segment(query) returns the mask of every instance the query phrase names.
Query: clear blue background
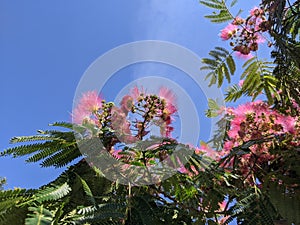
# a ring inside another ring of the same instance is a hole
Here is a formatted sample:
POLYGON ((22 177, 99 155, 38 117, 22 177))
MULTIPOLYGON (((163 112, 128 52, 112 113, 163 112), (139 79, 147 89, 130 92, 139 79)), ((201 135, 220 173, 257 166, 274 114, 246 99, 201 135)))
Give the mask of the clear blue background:
MULTIPOLYGON (((211 11, 194 0, 131 0, 127 1, 119 0, 102 1, 98 0, 46 0, 42 1, 34 0, 0 0, 0 99, 1 105, 0 116, 0 151, 10 147, 9 140, 12 136, 33 135, 39 129, 48 129, 47 124, 57 121, 69 121, 75 89, 83 73, 92 62, 107 51, 122 44, 134 41, 145 40, 161 40, 174 42, 193 51, 201 57, 205 57, 216 45, 229 46, 218 38, 218 32, 227 24, 219 25, 213 25, 202 17, 211 11)), ((26 164, 23 158, 14 159, 10 157, 0 158, 0 176, 8 178, 6 188, 20 187, 29 188, 36 188, 54 179, 63 169, 42 168, 37 164, 26 164)), ((245 8, 245 15, 258 1, 247 3, 240 1, 238 7, 245 8)))

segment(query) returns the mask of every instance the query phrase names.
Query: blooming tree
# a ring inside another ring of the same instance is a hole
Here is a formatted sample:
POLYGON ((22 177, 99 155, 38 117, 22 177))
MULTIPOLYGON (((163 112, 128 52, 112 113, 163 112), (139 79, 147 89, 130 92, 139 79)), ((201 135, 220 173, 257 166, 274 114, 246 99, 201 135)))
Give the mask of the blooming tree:
POLYGON ((251 97, 252 101, 241 104, 235 107, 220 108, 213 99, 209 100, 208 117, 220 116, 220 131, 225 130, 225 137, 219 131, 209 143, 201 142, 200 146, 192 146, 187 143, 179 143, 171 133, 176 129, 175 122, 178 110, 175 93, 163 86, 157 93, 149 93, 141 87, 135 87, 122 97, 121 102, 108 102, 95 91, 91 90, 82 95, 72 113, 72 123, 54 123, 52 126, 68 130, 51 130, 41 131, 34 136, 12 138, 12 143, 27 142, 35 142, 10 148, 2 152, 2 156, 11 155, 15 157, 28 155, 28 162, 40 162, 43 167, 60 167, 71 165, 56 180, 36 190, 15 189, 0 192, 0 224, 52 225, 57 224, 231 224, 299 224, 300 198, 300 112, 299 86, 300 82, 299 24, 300 6, 299 1, 262 1, 260 6, 252 8, 247 17, 242 18, 238 12, 235 17, 229 8, 237 2, 233 1, 230 7, 222 0, 199 1, 215 11, 206 17, 214 23, 228 23, 220 33, 220 39, 229 42, 231 52, 223 47, 217 47, 209 53, 210 58, 203 58, 204 65, 201 69, 207 71, 207 77, 211 80, 210 85, 222 86, 225 78, 229 84, 236 71, 236 66, 233 53, 245 60, 239 83, 229 87, 226 94, 226 102, 235 101, 243 96, 251 97), (273 62, 260 60, 257 53, 264 42, 272 49, 273 62), (106 172, 118 169, 119 178, 109 180, 106 172), (158 176, 170 172, 172 167, 172 174, 166 177, 158 176), (126 185, 120 185, 121 178, 127 181, 126 185), (141 180, 146 180, 148 184, 138 185, 141 180), (107 164, 111 158, 115 164, 107 164), (153 175, 152 168, 158 168, 153 175), (256 100, 259 95, 262 100, 256 100), (109 156, 103 160, 105 154, 109 156))

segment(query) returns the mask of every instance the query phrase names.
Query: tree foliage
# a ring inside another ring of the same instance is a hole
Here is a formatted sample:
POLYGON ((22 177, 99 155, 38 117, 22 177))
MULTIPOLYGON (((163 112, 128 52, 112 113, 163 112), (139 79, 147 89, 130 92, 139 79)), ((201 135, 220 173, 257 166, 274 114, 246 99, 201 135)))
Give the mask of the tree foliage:
POLYGON ((238 1, 211 0, 199 2, 214 11, 205 17, 213 23, 231 22, 231 26, 223 30, 223 40, 230 40, 230 51, 223 47, 215 47, 202 62, 201 70, 207 71, 206 79, 210 79, 210 85, 224 86, 227 82, 226 101, 235 101, 244 96, 252 97, 252 101, 261 96, 266 101, 247 103, 236 108, 222 108, 217 104, 217 100, 209 99, 206 114, 209 118, 223 115, 219 123, 219 129, 210 144, 202 143, 195 147, 181 143, 169 136, 173 130, 172 119, 177 110, 172 103, 173 96, 169 90, 163 89, 160 96, 142 93, 135 88, 134 94, 124 96, 119 108, 111 102, 106 102, 90 91, 86 96, 82 104, 74 114, 84 114, 79 123, 58 122, 50 125, 51 129, 43 131, 39 130, 36 135, 11 138, 11 142, 14 146, 3 151, 0 156, 25 157, 27 163, 40 163, 41 167, 67 168, 59 177, 37 189, 23 189, 3 190, 2 186, 6 180, 0 180, 0 225, 80 225, 115 224, 119 225, 152 224, 196 225, 233 223, 240 224, 300 224, 300 152, 299 73, 300 63, 299 27, 299 1, 271 0, 263 0, 258 8, 254 8, 245 20, 237 17, 241 11, 233 14, 230 10, 238 1), (131 176, 132 165, 143 169, 156 165, 165 172, 162 162, 167 159, 168 164, 177 169, 173 176, 145 185, 136 185, 139 180, 143 178, 140 174, 131 176), (230 85, 238 69, 233 53, 240 53, 243 57, 258 51, 259 38, 262 33, 270 38, 269 44, 274 62, 260 59, 257 54, 242 65, 241 83, 230 85), (124 164, 128 181, 127 185, 120 184, 120 179, 110 180, 106 178, 106 168, 97 167, 96 162, 104 152, 124 164), (163 138, 150 135, 148 130, 151 125, 157 126, 163 138), (136 113, 135 121, 129 123, 127 117, 136 113), (84 103, 94 107, 89 111, 83 107, 84 103), (179 150, 188 154, 171 156, 179 150), (102 142, 103 146, 94 145, 95 140, 102 142))

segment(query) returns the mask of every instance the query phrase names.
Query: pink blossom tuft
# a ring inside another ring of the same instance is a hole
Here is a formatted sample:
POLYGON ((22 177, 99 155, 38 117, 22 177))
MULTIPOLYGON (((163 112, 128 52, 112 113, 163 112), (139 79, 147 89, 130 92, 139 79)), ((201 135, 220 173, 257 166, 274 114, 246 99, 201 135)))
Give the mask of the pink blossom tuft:
POLYGON ((233 37, 233 36, 237 31, 238 27, 237 25, 229 24, 222 30, 221 29, 221 33, 218 35, 220 36, 222 40, 228 40, 233 37))
POLYGON ((102 100, 99 96, 96 91, 89 91, 85 93, 84 93, 79 101, 79 102, 76 107, 73 111, 72 116, 72 120, 73 122, 78 124, 82 123, 85 119, 89 119, 93 120, 93 113, 94 113, 99 110, 102 106, 102 100))

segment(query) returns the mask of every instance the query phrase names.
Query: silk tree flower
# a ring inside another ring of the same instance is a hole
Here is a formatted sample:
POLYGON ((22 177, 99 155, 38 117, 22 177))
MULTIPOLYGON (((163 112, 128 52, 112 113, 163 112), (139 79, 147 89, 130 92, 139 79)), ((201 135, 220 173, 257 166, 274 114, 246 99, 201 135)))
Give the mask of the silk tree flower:
POLYGON ((82 95, 82 97, 79 102, 78 107, 84 108, 87 111, 92 112, 97 111, 100 107, 101 109, 102 104, 102 100, 99 96, 96 91, 88 91, 82 95))
POLYGON ((239 17, 235 17, 232 23, 234 25, 241 25, 245 23, 245 20, 243 18, 239 17))
POLYGON ((94 113, 98 111, 102 106, 102 101, 103 99, 98 95, 96 91, 89 91, 85 93, 83 93, 83 94, 77 105, 73 111, 72 116, 72 121, 75 123, 80 124, 86 120, 90 120, 90 122, 94 121, 95 123, 95 117, 94 113))
POLYGON ((238 84, 241 89, 244 83, 244 80, 240 80, 238 83, 238 84))
MULTIPOLYGON (((285 137, 289 140, 288 145, 296 146, 300 145, 298 141, 300 137, 300 127, 297 126, 298 116, 292 116, 283 114, 276 110, 271 108, 268 104, 262 101, 258 101, 254 102, 250 102, 239 106, 231 110, 230 115, 232 118, 230 121, 230 128, 227 132, 227 138, 223 146, 223 155, 228 155, 233 147, 237 147, 251 140, 259 140, 269 137, 275 137, 279 135, 285 137)), ((246 178, 249 183, 253 182, 250 177, 248 179, 249 172, 249 168, 253 168, 253 170, 259 169, 260 165, 266 164, 277 157, 269 152, 272 147, 274 138, 269 141, 255 144, 249 146, 250 152, 241 156, 239 167, 240 173, 246 178), (252 154, 256 155, 254 158, 252 154)), ((231 166, 232 162, 226 166, 231 166)))
POLYGON ((275 123, 280 124, 282 125, 282 129, 283 133, 289 133, 294 134, 295 132, 296 118, 295 118, 291 116, 279 115, 276 119, 275 123))
POLYGON ((75 108, 72 113, 72 119, 73 123, 80 124, 81 124, 85 121, 89 122, 94 123, 92 119, 91 121, 91 112, 87 112, 84 108, 80 109, 82 108, 75 108))
POLYGON ((250 52, 247 54, 245 54, 239 51, 235 51, 234 53, 236 56, 236 57, 241 59, 246 60, 250 59, 254 57, 250 52))
POLYGON ((176 103, 176 97, 173 92, 169 89, 165 87, 161 87, 159 91, 158 96, 162 99, 164 99, 166 103, 165 108, 167 114, 172 114, 176 112, 177 112, 177 108, 175 107, 176 103))
MULTIPOLYGON (((290 101, 292 102, 292 106, 293 108, 298 110, 300 113, 300 107, 297 102, 293 99, 290 101)), ((279 94, 283 92, 281 90, 281 92, 279 94)))
POLYGON ((131 124, 127 119, 127 115, 123 112, 123 110, 115 106, 113 106, 111 112, 111 126, 115 133, 119 141, 130 144, 131 143, 133 143, 138 140, 138 138, 132 135, 131 128, 130 130, 131 124))
POLYGON ((122 99, 120 103, 122 111, 127 115, 129 111, 131 111, 134 105, 134 101, 133 97, 129 95, 125 95, 122 99))
POLYGON ((263 10, 255 6, 250 12, 250 16, 245 20, 239 17, 234 18, 234 20, 223 29, 219 35, 222 40, 227 40, 231 39, 230 45, 232 46, 234 51, 236 52, 236 56, 243 59, 249 59, 253 57, 250 53, 257 51, 261 43, 265 42, 265 37, 261 34, 267 30, 266 25, 266 19, 263 10))
POLYGON ((143 87, 142 87, 139 89, 136 85, 135 87, 131 89, 130 94, 134 100, 139 100, 139 98, 143 95, 145 95, 145 92, 143 87))
POLYGON ((255 7, 250 10, 250 15, 254 17, 259 17, 263 15, 264 14, 264 10, 255 6, 255 7))
POLYGON ((195 153, 198 154, 196 153, 197 151, 199 155, 199 151, 201 154, 201 152, 205 154, 207 156, 215 160, 219 160, 221 155, 219 154, 222 153, 213 149, 207 144, 203 142, 202 142, 199 148, 198 149, 197 147, 195 153))
POLYGON ((170 126, 173 120, 174 120, 172 116, 176 111, 177 113, 176 102, 176 97, 173 92, 169 89, 165 87, 161 87, 158 94, 159 98, 164 101, 163 104, 164 104, 164 108, 162 112, 161 119, 164 121, 161 121, 160 130, 161 135, 165 137, 171 137, 171 134, 174 129, 172 126, 170 126))
POLYGON ((237 33, 238 27, 237 25, 229 24, 222 30, 221 29, 221 33, 219 35, 222 40, 229 40, 231 38, 237 33))
POLYGON ((160 133, 163 137, 167 137, 170 138, 171 136, 172 131, 174 131, 174 129, 171 125, 170 127, 169 124, 163 123, 164 124, 160 125, 160 133))
POLYGON ((118 154, 122 152, 122 149, 116 150, 115 151, 114 147, 112 147, 111 153, 113 157, 117 159, 121 159, 122 157, 122 155, 120 154, 118 154))

